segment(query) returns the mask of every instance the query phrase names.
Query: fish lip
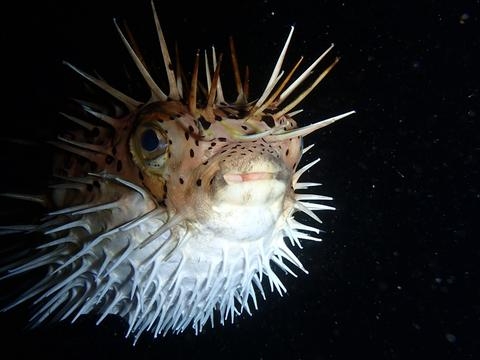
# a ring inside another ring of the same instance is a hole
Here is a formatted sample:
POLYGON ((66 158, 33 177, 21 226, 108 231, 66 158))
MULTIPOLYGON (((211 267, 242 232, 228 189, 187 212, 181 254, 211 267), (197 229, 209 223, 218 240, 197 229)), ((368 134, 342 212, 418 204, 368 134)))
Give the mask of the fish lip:
POLYGON ((237 183, 256 181, 267 180, 272 180, 276 179, 278 172, 256 171, 254 172, 243 172, 235 173, 231 172, 223 174, 223 178, 228 184, 237 183))

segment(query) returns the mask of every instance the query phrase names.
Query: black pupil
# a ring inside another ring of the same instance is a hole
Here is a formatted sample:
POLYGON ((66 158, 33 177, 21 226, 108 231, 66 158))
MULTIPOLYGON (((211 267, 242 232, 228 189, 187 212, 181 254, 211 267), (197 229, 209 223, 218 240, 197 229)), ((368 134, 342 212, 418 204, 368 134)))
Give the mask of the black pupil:
POLYGON ((155 131, 151 129, 147 129, 149 130, 144 131, 141 138, 141 144, 143 149, 150 152, 156 150, 159 144, 159 140, 155 131))

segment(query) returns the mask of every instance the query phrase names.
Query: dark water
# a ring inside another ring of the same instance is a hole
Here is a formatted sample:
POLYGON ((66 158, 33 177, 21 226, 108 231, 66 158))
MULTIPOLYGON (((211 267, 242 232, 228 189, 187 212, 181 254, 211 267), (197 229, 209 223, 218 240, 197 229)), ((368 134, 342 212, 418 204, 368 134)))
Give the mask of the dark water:
MULTIPOLYGON (((338 210, 324 215, 324 243, 307 244, 299 256, 311 274, 296 279, 284 277, 289 293, 282 298, 272 293, 253 317, 243 316, 235 324, 208 330, 196 337, 187 331, 184 335, 155 339, 144 336, 134 348, 124 337, 126 326, 113 318, 96 327, 94 319, 85 318, 72 325, 66 323, 24 331, 29 309, 23 308, 0 315, 0 343, 4 352, 12 351, 17 356, 38 356, 54 359, 198 359, 202 358, 279 359, 479 359, 480 351, 479 245, 474 232, 479 218, 480 86, 478 73, 479 55, 479 1, 455 2, 438 1, 402 2, 318 1, 297 1, 282 5, 271 1, 213 2, 193 6, 180 2, 165 7, 158 1, 159 15, 169 41, 178 40, 182 56, 188 64, 196 49, 216 44, 217 50, 227 50, 228 35, 234 35, 241 63, 250 65, 252 93, 263 88, 291 24, 297 25, 288 59, 292 64, 301 54, 310 62, 333 41, 341 63, 303 104, 304 112, 298 117, 306 123, 353 109, 358 113, 307 139, 318 144, 309 158, 319 156, 323 159, 307 177, 323 182, 322 193, 333 196, 338 210)), ((149 1, 101 2, 46 1, 31 5, 15 3, 2 22, 2 137, 31 139, 46 138, 62 120, 56 113, 67 108, 67 98, 81 92, 81 81, 60 62, 65 59, 91 72, 95 70, 115 84, 126 63, 131 66, 113 27, 112 17, 127 21, 149 56, 157 56, 149 1)), ((1 179, 9 189, 35 191, 47 182, 49 150, 39 147, 22 148, 3 143, 1 179)), ((3 216, 13 217, 28 210, 18 205, 2 205, 3 216)))

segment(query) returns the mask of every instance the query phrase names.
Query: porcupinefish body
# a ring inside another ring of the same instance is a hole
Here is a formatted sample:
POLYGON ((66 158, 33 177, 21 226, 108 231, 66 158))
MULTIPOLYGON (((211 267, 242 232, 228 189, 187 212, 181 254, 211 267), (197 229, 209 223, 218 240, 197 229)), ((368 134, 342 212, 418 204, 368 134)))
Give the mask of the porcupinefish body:
POLYGON ((47 195, 37 197, 6 193, 2 195, 39 201, 49 209, 41 224, 3 227, 3 232, 38 232, 45 235, 46 241, 35 245, 32 255, 7 266, 6 278, 40 268, 46 268, 45 277, 5 309, 33 299, 37 306, 31 321, 37 325, 47 320, 75 319, 84 314, 99 313, 98 323, 111 314, 123 317, 129 324, 128 334, 136 340, 146 330, 155 335, 183 331, 190 326, 198 333, 208 320, 218 317, 221 322, 258 307, 257 295, 266 296, 262 284, 267 280, 270 288, 282 294, 287 291, 275 271, 281 271, 295 275, 292 266, 307 272, 290 248, 304 240, 319 240, 313 235, 320 230, 295 220, 294 213, 301 212, 320 222, 314 211, 334 208, 321 203, 332 198, 301 191, 320 184, 299 181, 299 177, 319 160, 298 168, 302 154, 311 148, 302 149, 302 137, 353 113, 353 111, 300 128, 292 117, 300 112, 293 109, 320 82, 336 63, 337 59, 298 95, 299 87, 332 48, 328 49, 295 80, 291 79, 300 62, 285 76, 281 68, 293 31, 288 36, 269 81, 260 97, 253 101, 248 100, 248 78, 242 82, 233 42, 230 43, 237 98, 232 103, 225 100, 220 80, 221 56, 205 55, 206 86, 202 86, 199 79, 200 55, 198 51, 190 82, 184 82, 179 65, 175 70, 153 5, 153 12, 169 86, 168 93, 163 91, 153 79, 141 54, 115 23, 123 42, 151 91, 148 101, 138 101, 96 78, 67 63, 75 72, 107 93, 125 110, 107 114, 91 103, 80 102, 84 114, 80 117, 63 114, 79 128, 59 137, 53 144, 60 150, 55 162, 54 176, 58 180, 47 195))

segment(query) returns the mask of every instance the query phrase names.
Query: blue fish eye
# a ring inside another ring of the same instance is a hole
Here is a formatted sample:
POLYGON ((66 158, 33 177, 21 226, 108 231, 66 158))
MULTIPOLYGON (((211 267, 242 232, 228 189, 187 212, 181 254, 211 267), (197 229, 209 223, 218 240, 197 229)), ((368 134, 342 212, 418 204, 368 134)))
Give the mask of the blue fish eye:
POLYGON ((141 140, 141 145, 143 149, 149 152, 153 151, 157 149, 160 143, 160 141, 156 133, 153 129, 147 129, 142 133, 141 140))

